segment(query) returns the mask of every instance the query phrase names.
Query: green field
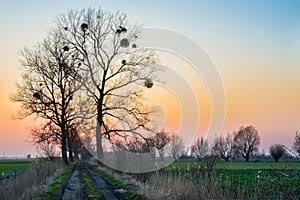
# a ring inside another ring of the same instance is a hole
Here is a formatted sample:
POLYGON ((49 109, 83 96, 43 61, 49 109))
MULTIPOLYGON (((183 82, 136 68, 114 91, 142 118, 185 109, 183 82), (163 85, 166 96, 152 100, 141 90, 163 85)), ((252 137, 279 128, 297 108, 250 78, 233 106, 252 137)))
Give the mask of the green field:
POLYGON ((24 160, 3 160, 5 161, 0 161, 0 179, 4 178, 8 176, 15 175, 18 173, 22 172, 26 170, 32 166, 32 161, 24 160))
MULTIPOLYGON (((252 194, 257 193, 261 194, 260 198, 264 198, 269 197, 270 193, 275 196, 281 195, 284 197, 290 197, 294 195, 300 197, 300 162, 271 162, 218 162, 215 166, 211 176, 215 179, 215 183, 220 188, 227 191, 232 191, 235 197, 241 193, 248 197, 252 194)), ((170 175, 179 177, 188 174, 195 179, 201 179, 205 173, 205 164, 201 162, 175 162, 170 165, 161 171, 170 175)))
MULTIPOLYGON (((243 170, 248 169, 258 169, 256 170, 263 169, 283 169, 296 170, 300 170, 300 162, 298 161, 293 161, 273 162, 268 161, 254 162, 249 162, 238 161, 234 162, 217 162, 214 168, 217 169, 239 169, 243 170)), ((175 162, 168 166, 167 169, 171 169, 170 168, 174 169, 174 167, 179 168, 183 170, 189 168, 191 169, 198 168, 205 165, 203 162, 187 162, 181 161, 183 162, 175 162)))

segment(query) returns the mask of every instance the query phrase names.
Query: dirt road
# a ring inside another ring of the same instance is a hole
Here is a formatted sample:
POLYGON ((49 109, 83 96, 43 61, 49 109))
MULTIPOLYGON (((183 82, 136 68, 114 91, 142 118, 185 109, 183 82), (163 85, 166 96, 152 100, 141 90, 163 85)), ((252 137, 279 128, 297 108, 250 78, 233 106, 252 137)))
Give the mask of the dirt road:
POLYGON ((64 189, 62 197, 63 200, 86 200, 87 194, 85 194, 85 192, 82 177, 82 171, 85 170, 89 173, 88 174, 93 181, 97 191, 100 195, 101 199, 108 200, 116 200, 127 199, 124 195, 125 191, 120 188, 118 188, 111 183, 106 180, 97 173, 90 168, 87 164, 83 163, 78 163, 74 168, 69 180, 67 184, 64 189))

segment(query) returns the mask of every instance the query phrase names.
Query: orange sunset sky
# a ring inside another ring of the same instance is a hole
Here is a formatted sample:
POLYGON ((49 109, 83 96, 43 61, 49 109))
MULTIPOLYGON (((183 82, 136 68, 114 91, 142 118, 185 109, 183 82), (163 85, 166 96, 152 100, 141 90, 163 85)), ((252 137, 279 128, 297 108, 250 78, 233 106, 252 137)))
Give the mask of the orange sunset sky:
MULTIPOLYGON (((261 136, 261 143, 260 150, 264 149, 267 153, 270 145, 277 143, 285 144, 288 148, 292 146, 296 131, 300 131, 300 2, 291 0, 285 1, 239 1, 235 0, 227 1, 174 1, 170 0, 162 1, 123 1, 119 0, 107 1, 89 1, 79 0, 75 2, 70 0, 58 1, 11 0, 0 2, 1 37, 0 58, 0 156, 23 156, 28 153, 37 154, 34 147, 26 141, 30 139, 28 131, 34 119, 21 120, 12 120, 13 116, 17 113, 18 106, 10 101, 9 96, 15 92, 15 83, 20 80, 19 59, 18 51, 25 47, 30 47, 45 38, 56 17, 72 8, 101 7, 105 10, 114 12, 119 10, 127 14, 130 23, 139 23, 147 27, 157 27, 177 31, 193 40, 203 47, 217 68, 222 79, 225 90, 226 100, 226 115, 222 134, 231 133, 243 125, 254 125, 261 136)), ((181 70, 190 65, 182 59, 162 53, 162 63, 181 71, 182 75, 188 77, 197 99, 197 105, 190 105, 191 109, 199 107, 200 117, 198 134, 205 135, 210 122, 212 105, 209 91, 204 80, 189 71, 181 70)), ((153 88, 154 94, 147 94, 155 104, 159 104, 166 111, 167 129, 175 132, 180 122, 180 107, 175 96, 167 92, 163 94, 157 86, 153 88)), ((188 127, 190 124, 182 124, 188 127)))

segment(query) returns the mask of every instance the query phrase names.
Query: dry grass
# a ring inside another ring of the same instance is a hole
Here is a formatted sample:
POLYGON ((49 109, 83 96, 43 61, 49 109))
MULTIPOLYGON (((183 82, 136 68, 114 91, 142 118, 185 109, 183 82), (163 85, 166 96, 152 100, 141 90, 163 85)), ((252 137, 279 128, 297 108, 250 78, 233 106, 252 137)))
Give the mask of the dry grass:
POLYGON ((190 200, 207 199, 232 199, 232 196, 228 195, 231 192, 226 193, 220 191, 215 179, 211 177, 204 176, 200 178, 196 179, 189 174, 186 174, 178 176, 174 176, 173 174, 169 174, 163 173, 159 171, 150 173, 140 174, 135 174, 121 173, 111 170, 105 167, 100 168, 105 171, 111 175, 121 180, 125 183, 135 188, 136 192, 143 195, 147 197, 147 199, 159 200, 163 199, 182 200, 186 199, 190 200))
POLYGON ((14 199, 23 200, 32 199, 39 194, 46 190, 47 186, 50 184, 54 177, 59 175, 63 167, 62 161, 49 162, 51 161, 44 161, 39 163, 34 167, 16 176, 13 176, 3 180, 1 180, 0 185, 0 199, 6 200, 10 200, 14 199))
POLYGON ((180 200, 189 199, 193 200, 202 199, 233 199, 228 195, 223 193, 225 192, 220 192, 219 188, 217 187, 215 179, 211 177, 211 178, 203 176, 197 180, 193 178, 188 174, 183 175, 175 177, 171 175, 168 175, 160 173, 154 173, 149 176, 149 178, 144 184, 143 193, 150 199, 176 199, 180 200))
POLYGON ((204 172, 196 177, 189 174, 177 175, 157 172, 149 175, 147 179, 143 184, 143 188, 142 193, 149 199, 176 199, 180 200, 191 199, 225 199, 223 200, 232 199, 241 199, 239 200, 248 199, 254 200, 263 199, 299 199, 299 189, 297 193, 297 187, 287 187, 286 184, 291 181, 296 181, 299 174, 293 173, 289 174, 286 178, 282 177, 279 177, 275 179, 267 179, 258 184, 253 186, 253 190, 249 191, 249 188, 237 187, 232 187, 231 182, 220 182, 214 174, 208 175, 211 173, 204 172))

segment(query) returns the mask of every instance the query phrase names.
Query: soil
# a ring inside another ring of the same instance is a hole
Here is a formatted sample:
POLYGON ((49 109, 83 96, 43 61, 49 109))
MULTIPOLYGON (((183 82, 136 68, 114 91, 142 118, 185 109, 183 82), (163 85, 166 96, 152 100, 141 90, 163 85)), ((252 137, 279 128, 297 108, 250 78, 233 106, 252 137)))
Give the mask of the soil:
POLYGON ((81 170, 78 164, 74 167, 74 169, 71 176, 70 177, 66 186, 64 189, 64 191, 62 197, 63 200, 80 199, 85 199, 84 197, 84 193, 82 181, 81 176, 81 170))
POLYGON ((62 199, 65 200, 87 200, 86 195, 84 192, 84 190, 82 178, 82 170, 87 170, 88 174, 92 179, 93 180, 97 190, 99 193, 101 197, 101 199, 108 200, 117 200, 128 199, 123 194, 127 192, 126 191, 116 187, 115 185, 106 180, 101 176, 90 168, 85 163, 82 163, 75 165, 71 175, 66 186, 65 187, 62 195, 62 199))

